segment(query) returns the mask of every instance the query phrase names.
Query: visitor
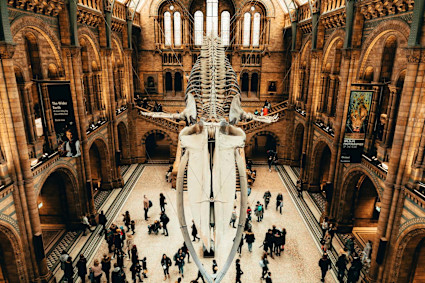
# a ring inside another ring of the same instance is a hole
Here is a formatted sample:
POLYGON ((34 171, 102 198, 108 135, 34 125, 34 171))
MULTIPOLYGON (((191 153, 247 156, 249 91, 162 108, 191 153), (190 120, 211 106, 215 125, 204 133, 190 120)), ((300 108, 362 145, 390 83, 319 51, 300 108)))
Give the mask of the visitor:
POLYGON ((354 254, 353 257, 353 261, 348 271, 347 276, 347 283, 357 283, 360 277, 360 273, 363 265, 362 264, 360 258, 356 255, 358 254, 354 254))
POLYGON ((127 232, 131 231, 130 230, 130 226, 131 220, 130 216, 129 211, 126 211, 124 215, 123 213, 123 221, 125 225, 127 228, 127 232))
POLYGON ((80 253, 80 257, 77 263, 77 273, 80 278, 82 283, 85 283, 87 272, 87 260, 82 253, 81 255, 80 253))
POLYGON ((235 223, 237 218, 236 210, 236 207, 235 205, 231 215, 231 219, 229 223, 230 226, 231 224, 233 228, 237 228, 235 227, 235 223))
POLYGON ((166 216, 165 211, 162 211, 161 214, 160 218, 160 222, 162 223, 163 232, 162 234, 166 236, 169 236, 167 226, 168 222, 169 224, 169 219, 167 215, 166 216))
POLYGON ((89 232, 91 232, 90 225, 88 218, 86 214, 84 214, 82 218, 83 232, 83 236, 86 236, 86 231, 88 228, 89 232))
POLYGON ((247 212, 247 220, 250 221, 251 221, 251 215, 252 211, 250 207, 249 205, 246 212, 247 212))
POLYGON ((205 281, 202 274, 200 270, 198 270, 198 274, 196 279, 191 282, 199 283, 198 282, 199 277, 201 279, 203 283, 205 283, 205 281))
POLYGON ((147 109, 148 109, 148 101, 146 97, 144 97, 143 100, 142 108, 147 109))
POLYGON ((122 239, 120 234, 121 230, 119 229, 117 229, 117 231, 114 235, 114 245, 115 249, 114 251, 113 260, 122 250, 122 239))
POLYGON ((112 272, 112 283, 125 283, 125 279, 126 277, 125 273, 122 268, 120 268, 115 262, 114 267, 114 268, 112 272))
MULTIPOLYGON (((173 168, 173 166, 170 166, 166 173, 165 180, 166 178, 166 182, 171 182, 172 180, 171 176, 173 168)), ((178 122, 178 119, 175 121, 178 122)))
POLYGON ((120 268, 124 268, 125 267, 124 264, 124 255, 122 251, 123 250, 119 250, 116 260, 117 260, 117 264, 120 268))
POLYGON ((252 232, 250 228, 245 234, 245 240, 247 243, 249 252, 252 252, 252 244, 253 244, 255 240, 255 236, 253 232, 252 232))
POLYGON ((144 219, 147 220, 149 218, 148 215, 149 208, 152 206, 152 202, 148 199, 146 195, 144 195, 144 199, 143 203, 144 207, 144 219))
POLYGON ((212 267, 213 274, 216 274, 218 270, 218 266, 216 260, 214 259, 213 258, 212 267))
POLYGON ((128 257, 127 260, 131 260, 131 250, 133 246, 133 235, 129 234, 127 237, 126 241, 125 245, 126 243, 126 247, 127 257, 128 257))
POLYGON ((196 235, 198 234, 196 226, 194 222, 194 220, 192 220, 192 233, 191 233, 193 237, 193 241, 194 243, 196 239, 200 240, 200 238, 196 235))
POLYGON ((344 278, 347 264, 347 259, 345 254, 341 254, 338 258, 337 263, 336 261, 336 266, 338 270, 337 273, 337 278, 340 283, 344 282, 343 279, 344 278))
POLYGON ((254 115, 258 116, 259 115, 259 111, 256 109, 255 108, 254 115))
POLYGON ((111 262, 111 258, 105 254, 104 254, 102 259, 101 262, 101 268, 103 272, 104 272, 106 276, 107 282, 110 282, 110 276, 111 262))
POLYGON ((165 212, 165 206, 167 203, 165 201, 166 198, 165 197, 162 192, 161 194, 160 192, 160 200, 159 200, 161 212, 165 212))
POLYGON ((265 277, 265 282, 268 283, 272 283, 271 272, 268 272, 266 276, 265 277))
POLYGON ((61 266, 61 270, 65 270, 65 263, 67 260, 69 256, 65 250, 64 249, 61 253, 61 255, 59 259, 60 259, 61 266))
POLYGON ((241 277, 243 273, 243 271, 241 269, 240 263, 240 259, 236 259, 236 283, 241 283, 241 277))
POLYGON ((269 155, 267 160, 269 171, 270 172, 271 172, 271 168, 273 164, 273 159, 274 159, 272 155, 269 155))
POLYGON ((325 234, 329 228, 329 222, 328 217, 325 217, 322 222, 321 224, 322 234, 322 240, 323 238, 325 235, 325 234))
POLYGON ((337 228, 335 224, 331 223, 329 226, 329 227, 328 231, 331 237, 331 242, 337 230, 337 228))
POLYGON ((176 258, 177 265, 179 270, 179 275, 180 273, 183 278, 184 278, 184 264, 185 264, 184 260, 184 256, 182 255, 178 255, 176 258))
POLYGON ((91 268, 92 273, 93 271, 93 276, 96 283, 100 283, 101 282, 102 272, 102 267, 100 265, 98 260, 96 259, 95 258, 93 266, 91 268))
POLYGON ((74 274, 72 263, 72 258, 70 255, 65 262, 65 265, 64 276, 67 280, 67 281, 71 283, 73 282, 73 278, 74 274))
POLYGON ((277 197, 276 198, 276 211, 277 211, 279 207, 280 213, 281 215, 282 213, 283 201, 283 197, 282 193, 278 193, 277 197))
POLYGON ((163 256, 161 260, 161 265, 163 269, 164 275, 164 280, 166 280, 168 275, 168 278, 170 278, 169 269, 172 263, 170 258, 165 254, 163 254, 163 256))
POLYGON ((267 211, 268 205, 270 201, 271 196, 272 196, 269 190, 268 190, 264 193, 263 198, 265 202, 265 208, 267 211))
POLYGON ((132 249, 131 250, 131 258, 133 265, 136 262, 138 262, 138 251, 136 245, 133 245, 132 249))
MULTIPOLYGON (((277 229, 273 229, 272 231, 274 236, 274 251, 277 256, 280 256, 281 252, 282 242, 281 232, 277 229)), ((272 226, 275 228, 275 225, 272 226)))
POLYGON ((303 184, 302 180, 298 179, 297 182, 296 186, 297 192, 298 197, 302 199, 303 197, 302 190, 303 192, 303 184))
POLYGON ((133 220, 131 220, 130 225, 133 236, 135 233, 135 221, 133 220))
POLYGON ((183 254, 187 255, 188 259, 188 263, 190 263, 190 254, 187 246, 185 242, 183 242, 183 245, 181 249, 183 253, 183 254))
POLYGON ((323 246, 322 250, 325 252, 326 252, 331 249, 332 243, 332 239, 328 231, 327 231, 322 241, 323 241, 323 246))
POLYGON ((103 211, 103 209, 99 215, 98 220, 98 221, 101 226, 102 224, 102 230, 100 234, 102 235, 104 232, 106 235, 106 227, 107 219, 103 211))
POLYGON ((352 236, 350 235, 346 240, 345 242, 345 246, 347 250, 348 256, 349 257, 353 254, 354 250, 354 241, 352 236))
POLYGON ((132 279, 134 283, 138 282, 137 281, 137 278, 139 278, 139 281, 142 282, 143 282, 143 280, 140 274, 141 270, 142 272, 142 267, 139 262, 136 262, 131 265, 130 270, 132 275, 132 279))
POLYGON ((264 241, 265 245, 264 250, 269 253, 272 259, 273 257, 273 252, 274 240, 274 236, 272 230, 273 229, 268 229, 267 234, 266 232, 264 241))
POLYGON ((244 238, 243 234, 242 234, 240 242, 238 248, 238 250, 237 250, 239 254, 239 256, 241 256, 242 248, 242 247, 244 243, 244 238))
POLYGON ((286 235, 287 233, 285 228, 282 228, 280 235, 281 235, 281 240, 280 238, 281 244, 281 251, 284 251, 286 242, 286 235))
POLYGON ((268 270, 268 263, 269 263, 267 259, 267 255, 268 254, 264 253, 260 261, 260 266, 262 269, 262 274, 261 279, 265 279, 265 275, 267 274, 268 270))
POLYGON ((161 225, 159 220, 155 220, 153 224, 149 224, 148 227, 148 234, 155 233, 156 236, 159 232, 160 227, 161 229, 161 225))
POLYGON ((369 241, 367 242, 362 253, 363 254, 362 257, 361 261, 363 264, 371 262, 370 261, 370 257, 372 250, 372 244, 371 240, 367 240, 369 241))
POLYGON ((143 272, 143 276, 144 278, 148 278, 147 273, 148 273, 147 264, 147 258, 145 257, 140 261, 141 263, 141 264, 143 272))
POLYGON ((327 271, 331 268, 331 262, 327 255, 327 253, 324 253, 322 257, 319 261, 319 263, 318 263, 321 270, 321 274, 322 276, 321 281, 324 282, 327 271))
POLYGON ((257 217, 257 222, 258 222, 262 221, 263 217, 263 207, 262 205, 258 200, 256 205, 255 212, 255 213, 257 217))

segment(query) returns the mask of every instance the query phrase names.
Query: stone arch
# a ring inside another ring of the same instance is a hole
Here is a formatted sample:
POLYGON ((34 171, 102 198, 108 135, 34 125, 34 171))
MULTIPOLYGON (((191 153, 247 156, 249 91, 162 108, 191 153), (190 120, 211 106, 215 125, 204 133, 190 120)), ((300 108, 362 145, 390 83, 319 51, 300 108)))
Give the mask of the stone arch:
MULTIPOLYGON (((256 153, 256 147, 258 146, 255 142, 258 137, 261 136, 271 136, 274 140, 275 144, 275 148, 274 148, 277 153, 277 156, 279 156, 279 152, 278 151, 281 144, 280 140, 277 134, 271 131, 258 131, 253 134, 249 140, 245 145, 245 148, 246 156, 250 158, 255 157, 253 153, 256 153)), ((266 143, 265 147, 267 147, 266 143)), ((266 142, 267 143, 267 139, 266 142)))
POLYGON ((408 282, 405 277, 409 276, 409 268, 413 262, 413 254, 414 250, 421 240, 425 239, 425 224, 418 224, 410 227, 401 233, 398 238, 394 250, 395 256, 391 270, 392 272, 389 282, 393 283, 400 282, 408 282))
POLYGON ((148 162, 149 159, 146 148, 146 142, 148 137, 153 134, 162 134, 170 146, 170 161, 174 155, 175 157, 176 151, 176 147, 175 143, 171 137, 167 132, 160 129, 152 129, 144 134, 142 137, 141 141, 141 145, 143 156, 148 162))
POLYGON ((342 29, 338 29, 334 31, 330 37, 326 42, 324 47, 324 51, 325 50, 322 61, 324 66, 327 61, 328 61, 328 57, 330 56, 330 53, 334 46, 338 41, 340 41, 344 42, 345 35, 345 31, 342 29))
MULTIPOLYGON (((352 187, 362 186, 364 181, 368 178, 375 189, 377 197, 382 201, 382 192, 380 189, 379 183, 372 173, 363 166, 361 165, 354 165, 349 168, 344 174, 342 178, 342 183, 340 191, 340 200, 337 218, 340 221, 350 222, 354 220, 355 206, 356 204, 354 202, 357 198, 359 192, 355 191, 352 187), (363 180, 359 179, 363 178, 363 180)), ((360 187, 357 188, 360 189, 360 187)))
POLYGON ((107 143, 102 137, 98 137, 89 144, 89 155, 91 167, 92 174, 91 178, 95 189, 99 188, 108 189, 112 187, 112 171, 110 153, 107 143))
POLYGON ((30 16, 25 16, 17 17, 11 24, 11 32, 14 37, 14 42, 17 35, 18 37, 19 32, 27 28, 36 31, 46 40, 50 47, 56 60, 56 64, 62 68, 63 68, 63 62, 61 54, 61 45, 59 40, 55 34, 51 29, 47 23, 36 17, 30 16))
MULTIPOLYGON (((59 165, 61 166, 56 166, 43 176, 39 183, 37 194, 37 202, 47 202, 50 200, 43 196, 43 189, 47 184, 51 185, 50 181, 58 185, 62 191, 59 192, 61 198, 62 196, 63 203, 59 203, 57 207, 64 205, 68 206, 62 211, 66 217, 62 224, 66 224, 66 228, 73 228, 77 222, 79 223, 82 207, 80 202, 78 182, 75 172, 68 167, 70 166, 59 165), (60 186, 58 183, 59 179, 62 183, 60 186)), ((46 213, 46 211, 43 211, 45 204, 39 210, 40 216, 40 220, 43 225, 43 218, 42 213, 46 213)), ((47 196, 49 199, 52 195, 48 192, 47 196)), ((48 191, 51 188, 47 188, 48 191)), ((50 222, 47 223, 51 224, 50 222)))
POLYGON ((357 77, 364 73, 364 70, 367 64, 368 59, 371 52, 376 43, 383 38, 381 37, 389 34, 387 33, 395 32, 400 35, 399 40, 399 47, 406 47, 408 38, 407 37, 410 33, 410 27, 405 21, 397 19, 391 19, 393 20, 384 21, 379 24, 371 33, 362 45, 364 47, 359 61, 360 63, 358 68, 357 77), (405 44, 400 44, 400 42, 405 42, 405 44))
POLYGON ((301 160, 303 144, 303 142, 305 127, 303 123, 298 123, 295 128, 293 138, 293 146, 294 144, 293 150, 293 154, 292 158, 294 161, 296 165, 301 165, 302 158, 301 160))
POLYGON ((27 272, 26 267, 27 267, 24 255, 24 251, 22 245, 19 234, 17 232, 9 223, 4 222, 0 220, 0 250, 2 253, 1 257, 7 258, 7 261, 4 262, 4 266, 8 272, 9 282, 27 282, 29 281, 27 272))
POLYGON ((122 121, 117 125, 118 140, 120 152, 120 160, 125 162, 125 160, 127 160, 131 157, 130 152, 130 147, 128 131, 126 124, 122 121))
MULTIPOLYGON (((321 178, 325 175, 321 173, 326 173, 322 167, 319 171, 320 166, 321 168, 321 163, 323 163, 323 158, 325 158, 324 154, 329 154, 328 159, 330 164, 332 152, 332 148, 328 141, 324 139, 319 139, 314 147, 312 153, 312 157, 310 167, 310 182, 309 182, 311 187, 316 187, 320 186, 321 178)), ((332 182, 332 180, 327 180, 328 182, 332 182)), ((329 174, 329 167, 328 172, 329 174)))
MULTIPOLYGON (((91 47, 92 54, 93 54, 95 58, 94 58, 97 65, 97 66, 101 66, 101 63, 99 51, 100 50, 98 45, 97 41, 94 41, 93 38, 96 38, 91 31, 86 28, 82 28, 80 29, 79 30, 79 37, 80 43, 82 40, 87 41, 88 48, 89 47, 91 47)), ((94 70, 92 71, 97 71, 95 70, 94 70)))
MULTIPOLYGON (((114 33, 112 35, 112 43, 113 55, 117 50, 117 54, 119 58, 121 64, 118 66, 123 66, 124 64, 124 58, 123 54, 124 52, 121 43, 121 41, 118 36, 114 33)), ((117 59, 118 58, 115 58, 115 64, 117 59)))

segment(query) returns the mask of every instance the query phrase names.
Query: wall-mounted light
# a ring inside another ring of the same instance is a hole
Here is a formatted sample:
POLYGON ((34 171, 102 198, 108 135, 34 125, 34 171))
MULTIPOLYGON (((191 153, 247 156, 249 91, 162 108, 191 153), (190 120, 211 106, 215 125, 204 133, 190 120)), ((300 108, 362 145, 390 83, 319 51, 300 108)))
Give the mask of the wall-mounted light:
POLYGON ((43 203, 41 201, 38 205, 39 210, 43 205, 43 203))

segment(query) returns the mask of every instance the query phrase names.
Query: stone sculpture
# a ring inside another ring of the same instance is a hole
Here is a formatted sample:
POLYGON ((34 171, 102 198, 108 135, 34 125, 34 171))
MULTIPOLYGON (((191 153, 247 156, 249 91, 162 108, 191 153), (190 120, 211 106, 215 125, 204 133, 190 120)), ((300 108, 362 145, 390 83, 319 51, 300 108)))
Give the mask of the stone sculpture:
POLYGON ((258 116, 244 111, 241 106, 241 96, 236 74, 225 55, 225 47, 221 46, 219 37, 210 36, 205 38, 200 54, 190 74, 186 94, 186 108, 179 114, 142 112, 140 114, 152 117, 184 120, 189 124, 179 134, 180 143, 183 151, 178 170, 177 181, 177 198, 178 216, 185 242, 194 260, 207 282, 221 282, 234 257, 241 238, 246 217, 247 189, 247 183, 245 171, 245 162, 241 156, 239 151, 245 147, 245 132, 236 126, 237 122, 253 120, 268 123, 278 121, 278 116, 258 116), (213 276, 207 273, 195 251, 187 229, 184 211, 183 194, 183 180, 187 169, 187 178, 188 197, 193 217, 206 250, 210 252, 213 243, 215 255, 223 255, 222 245, 224 232, 227 228, 233 209, 237 176, 236 166, 238 170, 241 189, 239 223, 233 245, 229 255, 223 264, 222 270, 213 276))

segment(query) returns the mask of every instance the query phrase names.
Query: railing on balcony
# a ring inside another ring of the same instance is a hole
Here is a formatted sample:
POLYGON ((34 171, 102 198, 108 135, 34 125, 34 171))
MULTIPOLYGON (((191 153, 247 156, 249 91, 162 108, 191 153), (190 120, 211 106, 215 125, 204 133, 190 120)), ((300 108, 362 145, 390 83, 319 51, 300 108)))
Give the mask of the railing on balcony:
POLYGON ((283 25, 284 23, 284 28, 287 28, 291 26, 291 20, 289 14, 285 14, 284 16, 283 25))
POLYGON ((179 123, 173 120, 166 118, 155 118, 146 116, 141 114, 140 112, 153 112, 151 111, 143 108, 139 106, 135 106, 135 108, 139 110, 139 117, 143 119, 159 126, 160 126, 177 133, 179 130, 179 123))
POLYGON ((321 2, 321 7, 322 13, 326 13, 331 11, 336 10, 340 8, 345 6, 345 0, 325 0, 321 2))
POLYGON ((298 8, 299 16, 299 22, 301 22, 303 21, 311 18, 311 14, 310 7, 308 3, 306 3, 306 4, 298 8))
POLYGON ((125 4, 115 1, 114 7, 113 8, 113 12, 112 14, 114 18, 119 19, 125 21, 126 21, 126 8, 125 4))
POLYGON ((140 27, 141 25, 141 20, 140 13, 136 12, 134 15, 133 24, 140 27))
POLYGON ((95 10, 102 11, 102 0, 78 0, 78 4, 95 10))
MULTIPOLYGON (((239 127, 244 130, 245 133, 249 133, 259 129, 267 126, 271 124, 269 124, 265 123, 252 120, 252 121, 241 123, 238 124, 239 127)), ((280 119, 283 114, 284 111, 287 110, 288 103, 287 101, 283 101, 283 102, 277 104, 270 109, 269 117, 278 114, 280 119)))

